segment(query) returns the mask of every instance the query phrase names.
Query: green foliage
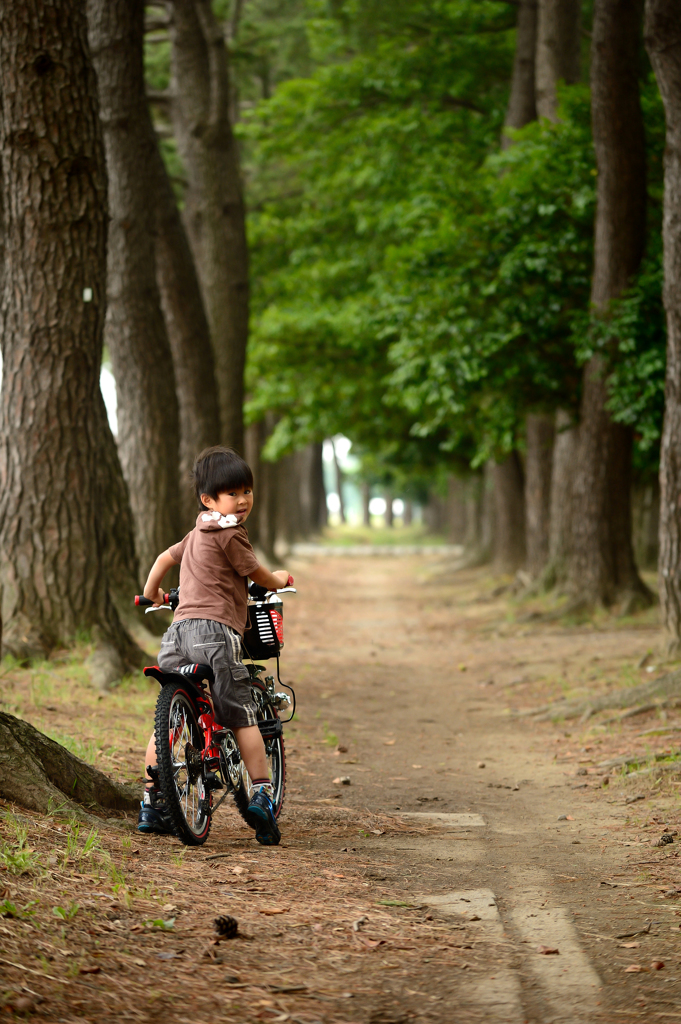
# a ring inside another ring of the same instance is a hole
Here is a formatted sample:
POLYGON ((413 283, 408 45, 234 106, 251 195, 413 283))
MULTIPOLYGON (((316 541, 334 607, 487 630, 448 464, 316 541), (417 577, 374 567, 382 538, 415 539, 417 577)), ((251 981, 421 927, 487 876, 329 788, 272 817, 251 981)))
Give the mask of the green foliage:
POLYGON ((53 915, 59 918, 65 922, 69 922, 73 920, 80 910, 80 906, 72 901, 68 907, 57 906, 53 907, 53 915))
POLYGON ((31 901, 20 908, 9 899, 5 899, 0 902, 0 916, 22 920, 30 919, 36 912, 34 908, 38 905, 38 901, 31 901))
POLYGON ((409 411, 387 398, 391 346, 400 339, 413 309, 414 293, 434 285, 441 260, 475 203, 476 176, 485 156, 499 136, 514 45, 504 4, 458 1, 449 3, 396 5, 392 34, 374 41, 371 49, 319 69, 310 79, 285 82, 270 101, 259 105, 241 130, 252 150, 250 239, 253 257, 255 318, 249 365, 250 416, 257 419, 270 409, 281 417, 268 449, 273 457, 312 438, 343 432, 370 451, 389 450, 392 461, 420 464, 424 454, 409 411), (436 14, 442 31, 425 30, 436 14))
POLYGON ((34 873, 39 865, 39 855, 27 845, 27 831, 13 814, 6 812, 2 818, 14 834, 13 841, 3 841, 0 845, 0 870, 5 870, 14 875, 18 875, 34 873))
POLYGON ((175 918, 164 919, 161 918, 147 921, 146 924, 150 928, 163 931, 169 931, 174 930, 175 918))

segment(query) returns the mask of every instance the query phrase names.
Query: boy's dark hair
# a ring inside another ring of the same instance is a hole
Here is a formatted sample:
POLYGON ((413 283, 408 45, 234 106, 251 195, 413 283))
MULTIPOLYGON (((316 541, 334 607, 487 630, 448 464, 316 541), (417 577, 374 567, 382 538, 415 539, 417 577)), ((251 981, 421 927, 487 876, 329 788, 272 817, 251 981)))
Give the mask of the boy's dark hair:
POLYGON ((202 451, 195 460, 192 471, 192 480, 200 509, 207 509, 201 501, 201 495, 206 494, 217 501, 218 494, 238 488, 253 487, 253 475, 249 466, 235 450, 221 446, 213 446, 202 451))

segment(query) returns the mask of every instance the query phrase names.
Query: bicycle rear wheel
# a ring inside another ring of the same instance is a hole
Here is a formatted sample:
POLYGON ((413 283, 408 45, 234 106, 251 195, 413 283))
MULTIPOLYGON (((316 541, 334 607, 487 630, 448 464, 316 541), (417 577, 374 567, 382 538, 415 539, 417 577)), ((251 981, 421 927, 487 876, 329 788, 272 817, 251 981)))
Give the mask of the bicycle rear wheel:
MULTIPOLYGON (((285 747, 283 735, 265 741, 271 781, 273 788, 273 802, 274 812, 276 819, 280 816, 284 801, 286 781, 285 752, 285 747)), ((242 817, 250 824, 247 814, 252 792, 252 787, 246 771, 240 786, 234 793, 234 797, 237 808, 242 817)), ((258 719, 272 720, 277 717, 273 709, 269 705, 258 711, 258 719)))
POLYGON ((182 683, 163 685, 156 705, 155 732, 159 776, 162 790, 176 835, 186 845, 202 845, 206 841, 211 827, 210 796, 204 785, 201 753, 204 747, 204 736, 198 720, 192 697, 182 683))

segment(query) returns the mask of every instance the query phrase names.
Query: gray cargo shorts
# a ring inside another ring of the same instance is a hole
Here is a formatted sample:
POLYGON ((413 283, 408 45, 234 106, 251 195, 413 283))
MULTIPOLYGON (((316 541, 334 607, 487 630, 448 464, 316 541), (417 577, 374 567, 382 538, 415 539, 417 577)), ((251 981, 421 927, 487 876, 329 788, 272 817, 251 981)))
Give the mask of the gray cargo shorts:
POLYGON ((159 668, 165 671, 172 671, 189 664, 207 664, 213 669, 214 681, 210 687, 217 723, 230 729, 257 725, 257 709, 252 699, 249 672, 241 660, 241 638, 235 630, 228 626, 212 620, 186 619, 173 624, 163 636, 158 661, 159 668))

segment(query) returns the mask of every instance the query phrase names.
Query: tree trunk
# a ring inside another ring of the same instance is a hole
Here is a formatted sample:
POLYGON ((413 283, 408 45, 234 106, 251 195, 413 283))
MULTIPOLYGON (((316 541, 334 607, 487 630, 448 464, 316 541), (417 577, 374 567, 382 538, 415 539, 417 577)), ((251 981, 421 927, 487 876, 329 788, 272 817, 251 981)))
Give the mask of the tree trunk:
POLYGON ((385 526, 391 529, 394 525, 393 502, 393 496, 392 491, 386 490, 384 493, 385 507, 385 526))
POLYGON ((323 446, 321 442, 315 442, 310 445, 311 453, 310 478, 311 506, 312 510, 311 529, 314 534, 321 532, 328 523, 328 515, 323 466, 323 446))
POLYGON ((554 418, 550 415, 529 413, 526 418, 525 503, 526 525, 527 567, 532 576, 538 576, 546 564, 549 554, 549 544, 552 466, 554 438, 554 418))
POLYGON ((362 507, 363 523, 364 527, 371 527, 372 523, 371 518, 370 506, 371 498, 371 487, 366 481, 361 484, 362 507))
POLYGON ((447 521, 446 525, 448 541, 453 544, 463 544, 467 529, 467 516, 468 512, 466 499, 470 481, 451 475, 448 479, 447 506, 447 521))
POLYGON ((647 0, 645 28, 646 45, 665 107, 666 124, 665 177, 663 229, 664 255, 664 300, 667 322, 667 358, 664 420, 660 458, 660 534, 659 583, 663 620, 673 647, 681 647, 681 25, 677 0, 647 0))
POLYGON ((525 537, 525 520, 523 472, 518 453, 514 451, 503 462, 494 464, 495 539, 495 567, 498 572, 513 573, 524 565, 526 556, 525 537))
POLYGON ((633 545, 637 565, 650 570, 656 570, 659 552, 659 530, 660 502, 659 483, 656 478, 643 484, 639 483, 634 484, 632 496, 633 545))
POLYGON ((260 454, 264 441, 264 424, 261 420, 246 427, 244 438, 244 458, 252 471, 254 479, 254 506, 248 521, 247 526, 250 542, 255 547, 260 545, 262 510, 264 495, 260 454))
POLYGON ((0 795, 6 800, 17 803, 24 808, 44 813, 50 811, 50 800, 53 807, 60 806, 68 812, 82 816, 84 810, 136 810, 139 805, 139 795, 134 787, 119 784, 71 753, 28 723, 11 715, 0 712, 0 795))
MULTIPOLYGON (((95 80, 88 48, 84 0, 28 0, 0 6, 0 144, 2 171, 4 268, 0 320, 3 366, 0 418, 0 586, 4 650, 19 657, 44 656, 56 645, 67 645, 79 632, 91 631, 102 648, 109 646, 117 671, 138 665, 141 654, 123 628, 111 600, 107 570, 118 563, 103 548, 114 532, 125 542, 125 528, 115 532, 115 502, 124 502, 125 492, 101 396, 99 380, 106 298, 106 173, 95 80)), ((126 553, 134 565, 133 550, 126 553)))
POLYGON ((558 409, 556 413, 555 424, 555 437, 552 466, 549 526, 549 570, 552 577, 545 582, 551 586, 565 579, 565 567, 569 549, 571 534, 572 486, 577 447, 578 433, 568 412, 558 409))
POLYGON ((336 486, 339 502, 339 509, 340 523, 346 524, 345 506, 343 494, 343 477, 342 472, 338 458, 335 443, 332 437, 331 442, 335 472, 336 486))
POLYGON ((157 555, 180 537, 178 457, 179 447, 179 424, 172 358, 162 314, 155 274, 153 200, 157 187, 157 175, 153 173, 157 144, 146 102, 143 67, 144 7, 136 0, 88 0, 88 29, 97 79, 109 179, 109 209, 107 309, 105 340, 110 350, 118 398, 118 444, 123 470, 129 489, 136 534, 136 545, 143 572, 150 567, 157 555))
POLYGON ((280 459, 278 465, 280 485, 279 490, 278 513, 279 526, 278 533, 286 542, 290 546, 305 535, 304 512, 301 499, 302 484, 302 477, 301 452, 295 452, 280 459))
MULTIPOLYGON (((537 0, 519 0, 514 63, 510 95, 504 125, 511 128, 520 128, 536 119, 535 80, 535 59, 537 24, 537 0)), ((507 135, 502 134, 502 147, 506 148, 512 142, 507 135)))
POLYGON ((219 407, 213 355, 208 324, 194 261, 169 178, 157 143, 149 167, 154 179, 155 246, 156 274, 165 324, 173 360, 179 415, 179 462, 181 533, 192 529, 196 516, 197 502, 189 481, 194 458, 204 449, 219 442, 221 436, 219 407))
POLYGON ((295 462, 297 469, 298 491, 298 498, 300 509, 298 536, 305 539, 317 534, 321 528, 320 521, 320 510, 322 495, 320 495, 320 478, 323 491, 322 465, 321 460, 322 445, 315 443, 310 443, 295 453, 295 462))
MULTIPOLYGON (((592 121, 598 171, 592 304, 600 315, 607 316, 608 306, 631 282, 639 266, 645 243, 646 213, 645 143, 637 77, 640 12, 639 0, 595 0, 592 49, 592 121)), ((649 593, 638 574, 634 560, 631 535, 631 475, 632 431, 612 421, 605 407, 608 395, 606 360, 599 353, 584 368, 581 419, 573 491, 572 539, 568 570, 570 588, 577 599, 607 605, 626 595, 628 601, 649 599, 649 593)))
POLYGON ((411 526, 413 521, 413 503, 411 499, 404 498, 404 507, 402 519, 405 527, 411 526))
POLYGON ((552 121, 556 121, 557 97, 557 85, 560 80, 570 85, 578 82, 580 75, 580 42, 581 0, 539 0, 537 30, 536 67, 535 75, 537 115, 552 121))
POLYGON ((228 58, 223 34, 208 0, 173 0, 171 30, 172 120, 180 154, 188 177, 185 216, 190 244, 195 258, 211 333, 220 405, 222 442, 243 450, 243 383, 249 312, 248 256, 238 150, 229 120, 229 89, 228 58))

